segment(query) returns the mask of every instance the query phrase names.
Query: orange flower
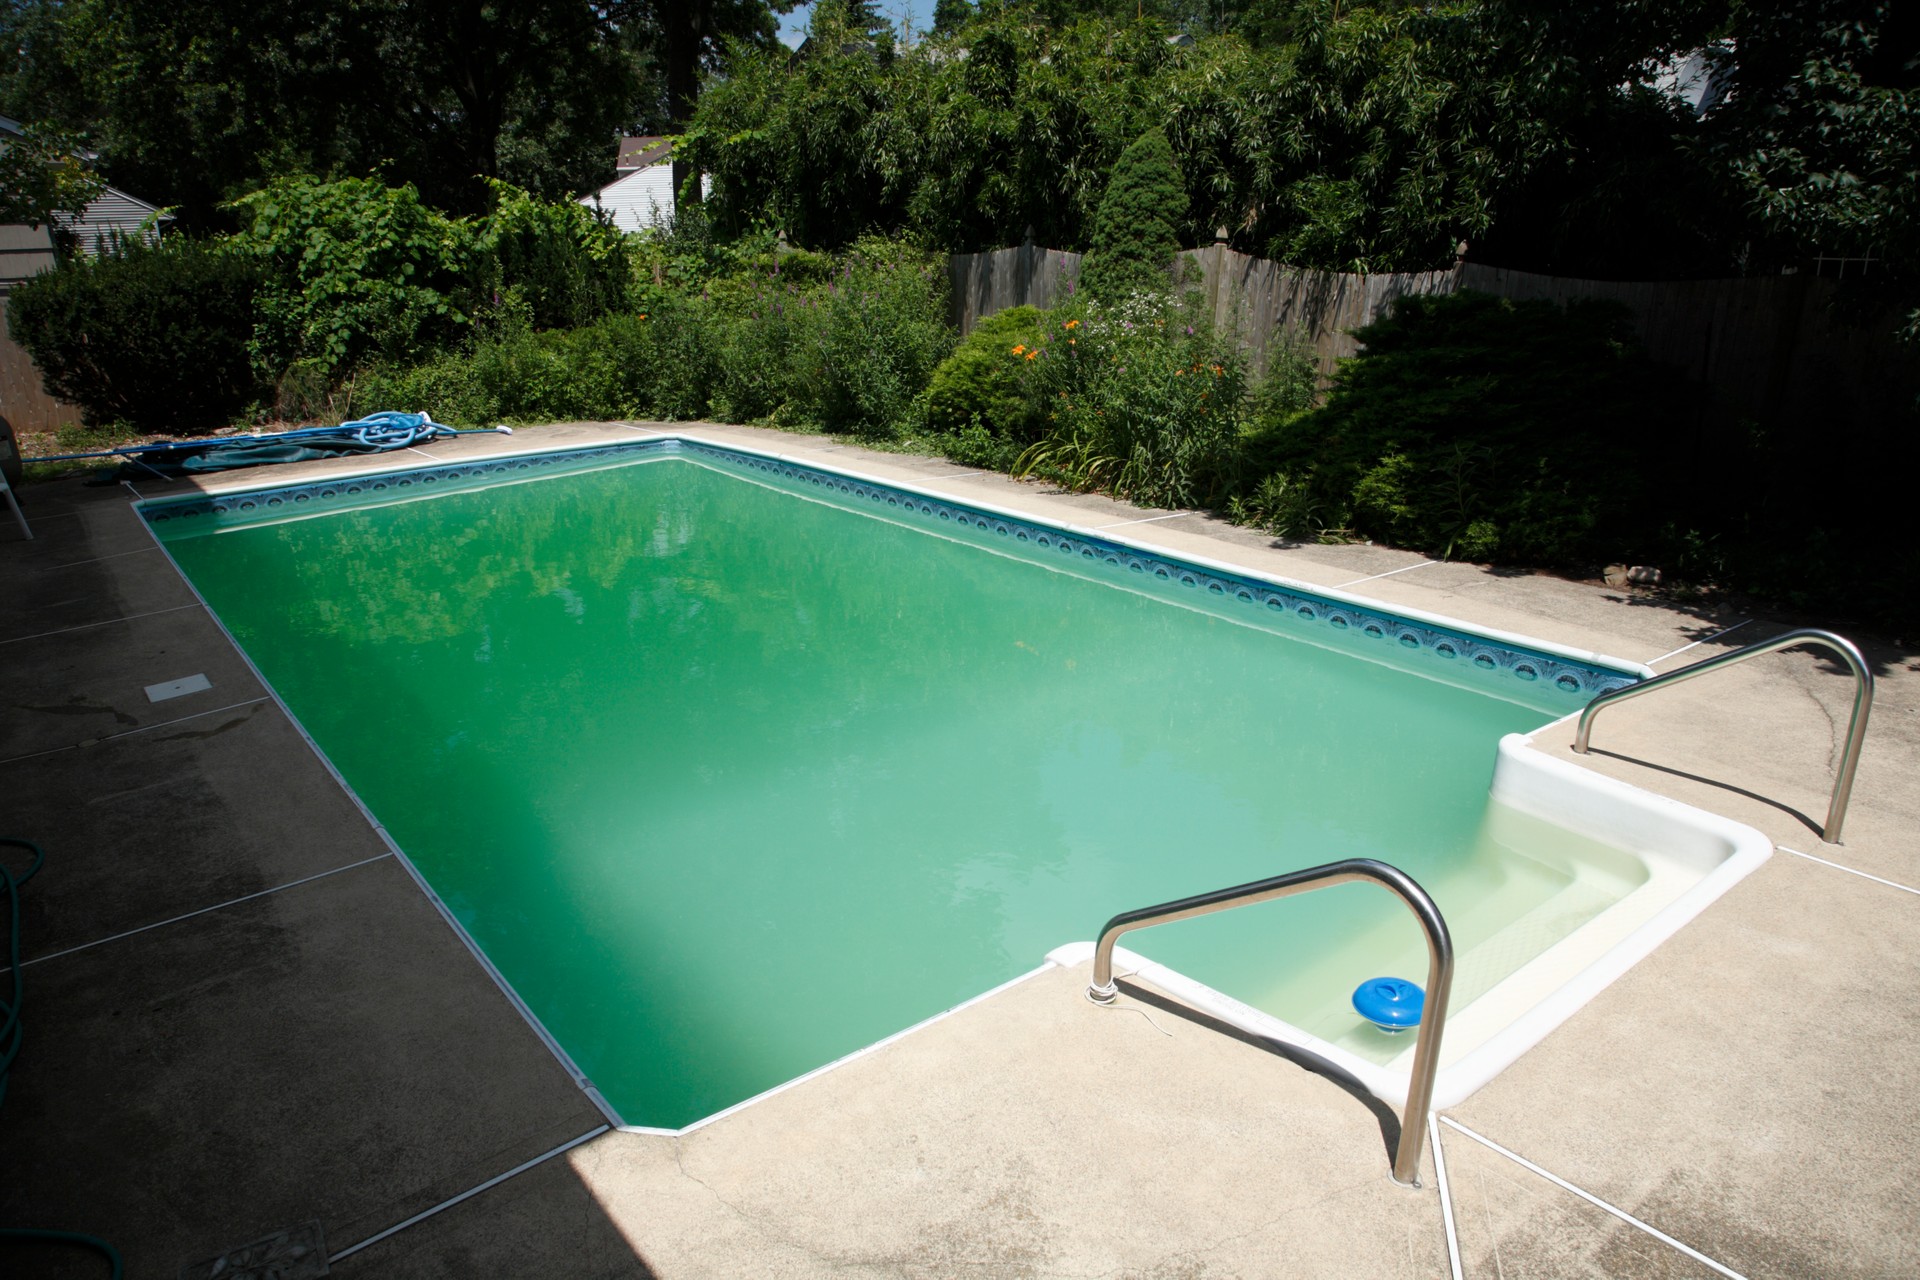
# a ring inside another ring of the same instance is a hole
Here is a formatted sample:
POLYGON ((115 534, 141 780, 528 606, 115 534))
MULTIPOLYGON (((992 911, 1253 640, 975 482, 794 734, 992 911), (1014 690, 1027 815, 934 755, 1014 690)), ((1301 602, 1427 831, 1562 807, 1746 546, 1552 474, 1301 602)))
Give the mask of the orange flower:
POLYGON ((1011 348, 1011 354, 1018 355, 1022 355, 1026 353, 1027 349, 1024 344, 1019 344, 1011 348))
POLYGON ((1026 351, 1025 358, 1026 360, 1030 361, 1036 358, 1039 353, 1038 349, 1026 351))
POLYGON ((1070 330, 1078 327, 1081 322, 1077 319, 1072 319, 1063 323, 1063 329, 1070 330))

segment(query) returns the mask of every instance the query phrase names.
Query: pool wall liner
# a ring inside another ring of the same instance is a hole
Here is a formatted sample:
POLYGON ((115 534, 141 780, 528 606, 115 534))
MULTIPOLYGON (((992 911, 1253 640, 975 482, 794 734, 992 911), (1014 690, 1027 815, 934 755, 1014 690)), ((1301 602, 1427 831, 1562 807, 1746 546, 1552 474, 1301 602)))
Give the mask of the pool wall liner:
POLYGON ((792 458, 664 436, 590 447, 573 447, 466 462, 370 471, 328 480, 143 501, 140 514, 172 538, 227 522, 298 518, 366 504, 406 500, 568 469, 673 455, 720 460, 805 484, 871 508, 900 510, 997 534, 1076 561, 1095 561, 1172 581, 1210 595, 1371 638, 1459 665, 1471 685, 1470 671, 1492 679, 1539 685, 1581 702, 1654 673, 1640 664, 1407 608, 1391 608, 1363 596, 1254 573, 1210 558, 1172 553, 1130 539, 977 502, 964 502, 908 484, 878 481, 792 458))
MULTIPOLYGON (((169 563, 328 771, 507 999, 610 1124, 634 1133, 687 1133, 900 1039, 1046 970, 1090 961, 1093 943, 1071 942, 1048 953, 1044 964, 903 1030, 676 1130, 627 1125, 494 965, 370 809, 353 790, 173 559, 159 526, 215 514, 271 518, 348 509, 365 501, 404 500, 582 465, 613 464, 651 455, 707 455, 881 505, 908 499, 922 515, 979 522, 977 528, 1047 540, 1063 554, 1192 577, 1192 587, 1267 607, 1314 608, 1313 622, 1345 617, 1349 626, 1431 652, 1449 643, 1481 672, 1507 676, 1523 665, 1580 701, 1655 673, 1643 664, 1256 572, 1201 556, 1172 553, 1128 538, 829 467, 779 454, 664 434, 615 444, 531 449, 464 463, 395 466, 391 457, 338 477, 289 485, 221 485, 188 497, 142 496, 133 504, 169 563)), ((1629 850, 1655 848, 1700 870, 1701 878, 1603 947, 1581 956, 1544 989, 1534 961, 1449 1018, 1455 1028, 1475 1009, 1500 1009, 1503 1024, 1464 1052, 1445 1055, 1433 1101, 1435 1109, 1458 1105, 1771 855, 1772 842, 1754 829, 1550 757, 1531 748, 1532 739, 1568 718, 1564 715, 1530 734, 1510 734, 1499 743, 1490 791, 1494 800, 1629 850)), ((1352 1075, 1383 1101, 1403 1106, 1407 1085, 1404 1061, 1376 1065, 1125 949, 1116 950, 1117 963, 1183 1000, 1256 1034, 1296 1046, 1352 1075)), ((1633 894, 1566 940, 1615 929, 1633 894)))

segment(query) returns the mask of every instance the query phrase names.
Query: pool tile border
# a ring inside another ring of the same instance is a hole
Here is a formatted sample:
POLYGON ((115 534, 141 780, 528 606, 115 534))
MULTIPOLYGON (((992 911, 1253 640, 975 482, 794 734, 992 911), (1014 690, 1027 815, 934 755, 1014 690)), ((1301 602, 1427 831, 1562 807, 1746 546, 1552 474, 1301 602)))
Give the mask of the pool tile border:
POLYGON ((137 505, 155 527, 212 515, 291 511, 376 497, 419 496, 467 481, 526 475, 602 461, 612 462, 650 454, 703 456, 875 505, 986 532, 1079 561, 1098 562, 1325 627, 1330 631, 1397 643, 1398 648, 1473 669, 1479 676, 1539 686, 1580 702, 1638 681, 1638 674, 1492 640, 1254 577, 1204 568, 1169 554, 1158 554, 1111 539, 981 508, 754 452, 675 437, 653 438, 345 476, 341 478, 172 499, 148 499, 137 505))

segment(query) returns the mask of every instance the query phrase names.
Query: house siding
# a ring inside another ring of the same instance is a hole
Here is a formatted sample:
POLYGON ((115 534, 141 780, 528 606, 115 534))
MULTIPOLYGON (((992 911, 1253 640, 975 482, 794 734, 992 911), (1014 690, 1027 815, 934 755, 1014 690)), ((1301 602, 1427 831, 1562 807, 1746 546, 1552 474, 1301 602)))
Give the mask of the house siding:
POLYGON ((74 236, 75 247, 79 252, 93 254, 112 242, 116 235, 129 238, 138 235, 150 244, 158 239, 158 225, 147 225, 144 233, 141 228, 158 212, 154 207, 109 186, 102 195, 88 205, 77 218, 66 215, 54 215, 60 226, 74 236))
POLYGON ((581 199, 580 203, 590 207, 599 207, 609 214, 620 231, 632 232, 651 228, 672 217, 674 205, 671 163, 660 163, 636 171, 581 199))

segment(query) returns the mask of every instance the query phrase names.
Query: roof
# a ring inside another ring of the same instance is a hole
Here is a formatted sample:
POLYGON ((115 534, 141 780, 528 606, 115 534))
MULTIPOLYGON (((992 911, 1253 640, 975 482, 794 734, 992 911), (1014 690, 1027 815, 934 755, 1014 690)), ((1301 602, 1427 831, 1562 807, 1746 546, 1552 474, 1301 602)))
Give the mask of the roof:
POLYGON ((620 176, 660 163, 670 158, 673 139, 660 135, 642 135, 638 136, 622 136, 618 138, 619 149, 616 164, 616 174, 620 176))
POLYGON ((159 227, 174 220, 171 215, 110 185, 77 216, 56 212, 53 217, 56 225, 73 236, 77 247, 84 253, 94 252, 103 244, 110 243, 115 235, 151 240, 159 227))

